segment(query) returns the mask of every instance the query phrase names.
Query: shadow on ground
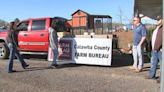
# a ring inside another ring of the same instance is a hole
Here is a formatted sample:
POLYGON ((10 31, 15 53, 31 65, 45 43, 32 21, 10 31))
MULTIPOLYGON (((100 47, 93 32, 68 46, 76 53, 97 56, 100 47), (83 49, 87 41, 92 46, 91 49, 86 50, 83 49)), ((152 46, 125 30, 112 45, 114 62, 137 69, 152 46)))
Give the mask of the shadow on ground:
POLYGON ((85 65, 71 64, 61 64, 56 67, 44 66, 45 67, 41 66, 43 67, 37 66, 30 66, 28 67, 24 70, 16 70, 15 74, 16 73, 22 72, 26 72, 35 71, 46 70, 51 69, 49 70, 54 69, 58 69, 69 68, 73 68, 83 66, 85 65))
MULTIPOLYGON (((131 54, 123 54, 121 55, 113 55, 112 58, 112 67, 116 67, 129 66, 133 64, 133 58, 131 54)), ((144 63, 149 63, 150 61, 148 57, 146 56, 144 56, 144 63)))
POLYGON ((29 54, 25 54, 22 56, 26 59, 47 59, 47 55, 41 55, 37 54, 33 55, 29 54))
MULTIPOLYGON (((112 63, 111 67, 118 67, 129 66, 133 64, 133 58, 131 54, 117 54, 112 56, 112 61, 111 59, 112 63)), ((47 56, 45 55, 24 55, 24 58, 29 59, 41 59, 41 61, 44 60, 48 59, 47 58, 47 56)), ((59 68, 64 68, 73 67, 84 66, 88 66, 84 64, 63 64, 65 65, 60 65, 59 68)), ((148 57, 146 56, 144 56, 144 63, 149 63, 150 61, 148 57)), ((98 66, 96 65, 87 65, 90 66, 98 66)), ((38 70, 40 70, 39 68, 38 70)))

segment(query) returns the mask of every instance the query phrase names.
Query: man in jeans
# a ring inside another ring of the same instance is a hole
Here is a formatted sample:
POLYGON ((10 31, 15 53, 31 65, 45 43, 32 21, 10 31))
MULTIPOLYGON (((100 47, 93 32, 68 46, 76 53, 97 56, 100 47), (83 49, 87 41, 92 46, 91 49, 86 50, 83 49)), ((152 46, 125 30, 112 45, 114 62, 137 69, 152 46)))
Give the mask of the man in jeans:
POLYGON ((8 69, 7 67, 8 73, 16 72, 17 71, 13 70, 13 61, 15 57, 16 56, 19 60, 21 64, 24 69, 30 65, 26 64, 26 63, 20 54, 18 48, 17 50, 18 46, 18 30, 17 32, 16 27, 19 22, 18 18, 17 20, 16 18, 15 21, 10 23, 10 30, 8 34, 7 40, 9 49, 10 49, 10 54, 8 64, 8 69))
POLYGON ((134 31, 133 46, 133 59, 134 61, 133 66, 130 67, 130 69, 132 69, 136 71, 137 72, 141 72, 142 70, 144 61, 143 60, 143 44, 146 38, 147 32, 146 28, 145 27, 141 22, 141 19, 138 17, 134 17, 133 21, 134 27, 133 31, 134 31))
POLYGON ((57 64, 58 54, 58 38, 56 25, 57 21, 53 20, 52 19, 51 27, 49 29, 49 38, 50 48, 52 49, 53 53, 53 61, 50 66, 50 68, 53 68, 54 66, 54 68, 58 66, 57 64))
POLYGON ((162 33, 163 29, 162 24, 163 26, 162 19, 160 16, 157 16, 157 19, 158 21, 156 29, 153 31, 152 38, 152 51, 151 56, 152 54, 151 59, 151 67, 149 72, 149 76, 145 78, 150 79, 156 79, 156 73, 158 62, 159 60, 161 63, 162 59, 162 33))

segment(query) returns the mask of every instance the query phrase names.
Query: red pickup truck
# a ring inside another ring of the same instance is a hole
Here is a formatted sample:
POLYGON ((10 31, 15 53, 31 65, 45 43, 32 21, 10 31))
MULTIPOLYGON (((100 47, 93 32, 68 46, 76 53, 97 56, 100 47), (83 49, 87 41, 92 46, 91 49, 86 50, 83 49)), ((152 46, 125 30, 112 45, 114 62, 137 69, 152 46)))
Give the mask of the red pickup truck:
MULTIPOLYGON (((49 18, 31 18, 27 20, 21 21, 17 28, 20 29, 18 36, 18 40, 19 48, 22 53, 29 54, 36 54, 34 53, 42 54, 46 54, 48 53, 49 41, 49 34, 48 29, 50 26, 52 20, 58 20, 57 24, 58 32, 65 32, 69 31, 70 27, 67 22, 67 19, 60 17, 56 17, 52 18, 48 17, 49 18)), ((1 31, 0 34, 0 58, 3 59, 8 58, 9 54, 9 50, 7 45, 6 38, 8 34, 8 33, 7 29, 6 31, 1 31)))

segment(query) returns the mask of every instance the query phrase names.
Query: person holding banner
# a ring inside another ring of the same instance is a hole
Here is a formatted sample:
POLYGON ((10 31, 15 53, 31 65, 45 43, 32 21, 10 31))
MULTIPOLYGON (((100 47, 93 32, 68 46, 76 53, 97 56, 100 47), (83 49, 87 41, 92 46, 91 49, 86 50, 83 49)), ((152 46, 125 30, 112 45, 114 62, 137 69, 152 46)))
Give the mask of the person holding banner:
POLYGON ((134 26, 133 30, 134 34, 133 43, 133 59, 134 61, 133 66, 130 67, 130 69, 133 69, 137 72, 141 72, 143 68, 144 61, 143 60, 143 44, 145 40, 147 35, 147 31, 145 26, 141 23, 141 21, 140 17, 136 16, 138 17, 134 17, 133 22, 134 26))
POLYGON ((58 65, 57 66, 58 52, 58 38, 56 25, 56 21, 54 20, 52 20, 51 27, 49 29, 49 45, 52 50, 53 54, 53 61, 50 66, 50 67, 54 68, 52 67, 57 67, 58 65))

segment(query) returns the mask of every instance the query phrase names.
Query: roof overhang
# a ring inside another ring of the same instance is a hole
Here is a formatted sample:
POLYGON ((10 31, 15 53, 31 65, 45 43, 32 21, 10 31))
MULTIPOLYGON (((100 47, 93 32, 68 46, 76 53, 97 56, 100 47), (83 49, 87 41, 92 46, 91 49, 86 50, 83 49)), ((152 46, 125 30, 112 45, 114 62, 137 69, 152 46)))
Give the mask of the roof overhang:
POLYGON ((147 16, 153 19, 156 19, 156 16, 160 15, 161 17, 162 15, 162 0, 135 0, 134 5, 134 15, 139 14, 144 14, 142 15, 147 16))
POLYGON ((89 15, 95 18, 113 18, 111 16, 107 15, 89 15))

